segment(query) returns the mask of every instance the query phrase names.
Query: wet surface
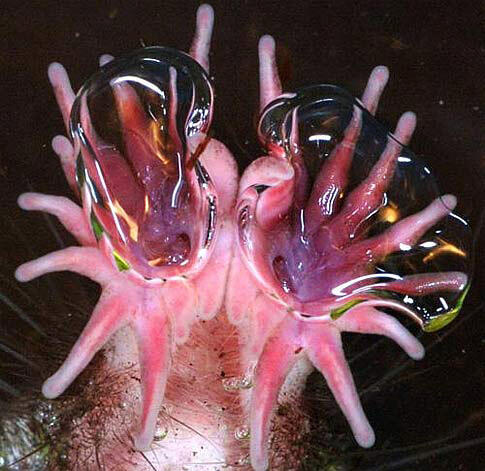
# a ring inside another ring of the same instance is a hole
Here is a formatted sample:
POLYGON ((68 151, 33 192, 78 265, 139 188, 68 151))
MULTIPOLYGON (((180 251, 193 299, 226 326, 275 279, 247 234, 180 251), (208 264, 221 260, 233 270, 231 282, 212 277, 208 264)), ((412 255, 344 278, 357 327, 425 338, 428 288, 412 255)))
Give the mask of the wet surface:
MULTIPOLYGON (((318 401, 325 385, 316 377, 306 393, 314 410, 314 456, 320 456, 320 464, 306 469, 320 469, 324 453, 337 453, 344 469, 442 469, 479 470, 484 448, 485 421, 483 408, 485 329, 483 288, 485 272, 481 259, 485 245, 477 231, 484 204, 485 150, 483 130, 485 107, 483 80, 485 72, 485 4, 481 2, 435 2, 424 8, 423 2, 358 2, 343 1, 287 3, 271 1, 212 1, 216 16, 211 58, 211 71, 216 91, 213 133, 231 149, 242 168, 261 153, 255 130, 258 102, 257 43, 260 36, 268 32, 276 38, 278 59, 285 90, 315 83, 330 83, 342 86, 358 97, 374 65, 388 65, 392 75, 377 116, 392 128, 403 111, 415 110, 419 124, 410 148, 434 170, 441 190, 458 195, 458 212, 468 218, 477 236, 475 279, 460 316, 443 331, 423 337, 428 353, 424 361, 387 375, 406 361, 396 347, 384 342, 358 358, 357 354, 375 343, 375 339, 350 339, 348 352, 364 404, 377 435, 377 444, 370 452, 357 449, 348 438, 350 434, 338 412, 333 418, 331 401, 318 401), (332 429, 330 450, 324 436, 332 429), (348 444, 335 441, 340 432, 348 444), (322 422, 330 413, 330 424, 322 422)), ((54 234, 40 214, 22 214, 14 204, 19 193, 32 189, 46 193, 71 195, 50 145, 50 139, 64 128, 47 80, 46 65, 55 60, 66 65, 76 90, 96 69, 98 56, 104 53, 118 55, 148 44, 189 48, 198 1, 137 2, 42 2, 42 7, 4 1, 0 12, 2 49, 0 179, 2 186, 2 232, 1 239, 2 285, 16 297, 11 287, 14 268, 21 262, 71 243, 63 231, 54 234)), ((77 287, 78 277, 54 277, 53 285, 35 285, 29 293, 55 305, 57 296, 74 299, 82 293, 77 287), (35 293, 35 287, 49 286, 35 293)), ((1 321, 7 332, 14 331, 15 316, 3 304, 1 321)), ((87 282, 88 300, 94 300, 96 293, 87 282)))

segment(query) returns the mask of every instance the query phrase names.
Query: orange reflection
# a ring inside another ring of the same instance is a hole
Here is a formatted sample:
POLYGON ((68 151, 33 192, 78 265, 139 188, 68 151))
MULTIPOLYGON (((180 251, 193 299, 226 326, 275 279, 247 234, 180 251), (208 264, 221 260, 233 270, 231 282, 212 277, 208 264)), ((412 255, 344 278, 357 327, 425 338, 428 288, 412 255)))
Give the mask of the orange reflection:
POLYGON ((135 241, 139 240, 138 239, 138 232, 139 230, 138 225, 134 219, 126 213, 122 207, 117 200, 113 200, 115 201, 111 204, 112 209, 116 215, 125 221, 129 228, 130 238, 135 241))
POLYGON ((423 262, 426 263, 431 260, 443 253, 447 253, 460 256, 462 257, 466 257, 466 252, 454 245, 443 240, 438 238, 439 243, 440 245, 423 258, 423 262))
MULTIPOLYGON (((149 125, 149 137, 150 141, 149 144, 152 149, 155 156, 162 164, 164 170, 166 174, 170 175, 174 175, 176 172, 176 166, 172 159, 166 155, 169 154, 168 144, 167 142, 163 142, 162 137, 161 129, 163 129, 164 123, 157 120, 152 120, 149 125)), ((167 139, 170 139, 169 135, 167 139)))
POLYGON ((400 219, 400 213, 397 207, 394 203, 390 202, 389 204, 380 210, 379 215, 382 222, 394 223, 400 219))

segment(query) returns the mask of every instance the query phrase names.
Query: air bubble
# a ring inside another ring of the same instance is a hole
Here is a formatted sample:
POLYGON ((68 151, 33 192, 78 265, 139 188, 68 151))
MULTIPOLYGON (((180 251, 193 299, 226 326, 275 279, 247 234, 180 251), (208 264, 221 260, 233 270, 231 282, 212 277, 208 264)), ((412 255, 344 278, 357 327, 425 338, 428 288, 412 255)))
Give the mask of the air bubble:
POLYGON ((163 426, 164 427, 157 427, 157 428, 154 435, 154 441, 161 441, 165 439, 168 435, 169 431, 167 427, 163 426))
MULTIPOLYGON (((257 252, 264 253, 261 263, 266 264, 264 277, 268 290, 274 290, 285 303, 297 305, 300 312, 306 313, 306 306, 319 305, 319 314, 314 314, 309 307, 308 315, 320 315, 326 306, 340 312, 342 306, 352 306, 366 300, 392 301, 395 306, 401 305, 426 330, 436 330, 451 321, 459 312, 470 283, 472 271, 472 240, 470 228, 466 220, 454 211, 456 199, 439 190, 433 172, 350 95, 343 88, 327 85, 305 87, 293 94, 279 97, 263 109, 257 134, 268 153, 289 160, 295 171, 291 189, 281 188, 280 192, 291 191, 294 197, 288 206, 288 197, 269 197, 266 201, 283 201, 280 213, 277 208, 245 208, 246 212, 239 220, 239 233, 248 258, 258 258, 257 252), (257 239, 246 243, 251 236, 257 239), (253 219, 246 214, 257 214, 253 219)), ((404 114, 400 122, 398 135, 406 136, 405 128, 412 134, 414 119, 413 114, 404 114)), ((255 204, 263 204, 266 187, 255 204)), ((256 181, 251 188, 259 187, 256 181)))
POLYGON ((234 434, 236 439, 239 440, 249 440, 250 438, 250 431, 248 426, 242 426, 237 428, 236 427, 234 434))
POLYGON ((209 175, 198 159, 208 140, 208 133, 212 117, 213 93, 209 78, 203 68, 187 54, 169 48, 149 47, 111 61, 102 67, 81 89, 73 105, 70 122, 70 127, 78 163, 77 174, 78 184, 87 187, 90 197, 85 203, 97 239, 106 238, 112 246, 112 253, 124 263, 120 269, 133 269, 145 277, 158 278, 169 267, 183 267, 195 262, 212 241, 215 217, 214 192, 209 175))
POLYGON ((222 379, 223 388, 228 392, 252 388, 253 384, 254 368, 256 367, 252 364, 247 370, 244 376, 240 377, 231 377, 222 379))

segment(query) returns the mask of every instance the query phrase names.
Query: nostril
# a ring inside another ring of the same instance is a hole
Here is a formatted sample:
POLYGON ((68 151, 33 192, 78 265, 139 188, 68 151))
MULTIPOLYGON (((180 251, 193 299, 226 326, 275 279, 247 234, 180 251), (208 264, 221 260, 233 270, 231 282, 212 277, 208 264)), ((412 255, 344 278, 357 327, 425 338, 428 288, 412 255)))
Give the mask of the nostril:
POLYGON ((144 237, 141 243, 143 248, 143 253, 149 264, 153 267, 172 265, 180 265, 187 261, 191 252, 191 243, 189 235, 185 233, 167 234, 163 230, 158 233, 152 233, 150 237, 144 237))

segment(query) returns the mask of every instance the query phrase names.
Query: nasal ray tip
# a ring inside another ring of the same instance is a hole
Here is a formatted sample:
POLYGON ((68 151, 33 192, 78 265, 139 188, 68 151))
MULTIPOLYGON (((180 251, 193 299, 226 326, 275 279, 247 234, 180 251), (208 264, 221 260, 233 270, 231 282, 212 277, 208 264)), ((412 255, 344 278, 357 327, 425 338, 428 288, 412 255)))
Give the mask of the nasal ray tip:
POLYGON ((193 41, 190 49, 190 53, 195 60, 208 72, 209 70, 209 56, 210 44, 214 21, 214 10, 209 4, 203 4, 197 9, 196 22, 196 29, 193 41))
POLYGON ((423 345, 420 342, 416 341, 417 343, 416 347, 414 351, 408 352, 410 357, 415 360, 421 360, 424 358, 425 354, 425 349, 423 345))
POLYGON ((56 383, 53 379, 52 377, 51 377, 44 382, 41 389, 43 396, 47 398, 48 399, 54 399, 58 397, 63 391, 58 388, 56 383))
POLYGON ((447 194, 443 196, 442 195, 441 201, 442 199, 443 204, 451 211, 455 208, 457 204, 457 197, 451 194, 447 194))
POLYGON ((258 44, 260 54, 265 54, 270 56, 274 55, 275 49, 275 42, 274 38, 270 35, 266 34, 261 37, 259 41, 259 46, 258 44))
POLYGON ((30 278, 29 278, 27 270, 25 266, 28 264, 23 264, 18 267, 15 271, 14 275, 18 282, 24 282, 29 281, 30 278))
POLYGON ((214 20, 214 11, 211 5, 209 4, 201 4, 197 11, 197 20, 202 24, 207 27, 207 26, 211 26, 214 20))
POLYGON ((48 67, 48 75, 50 82, 54 85, 56 85, 63 81, 67 78, 67 76, 65 68, 61 64, 57 62, 52 62, 48 67))
POLYGON ((153 433, 144 430, 136 434, 134 438, 134 448, 139 451, 143 452, 144 451, 149 451, 151 447, 153 440, 153 433))
POLYGON ((373 427, 368 426, 364 431, 359 434, 355 434, 355 438, 360 447, 366 448, 370 448, 374 446, 375 442, 375 434, 372 428, 373 427))

